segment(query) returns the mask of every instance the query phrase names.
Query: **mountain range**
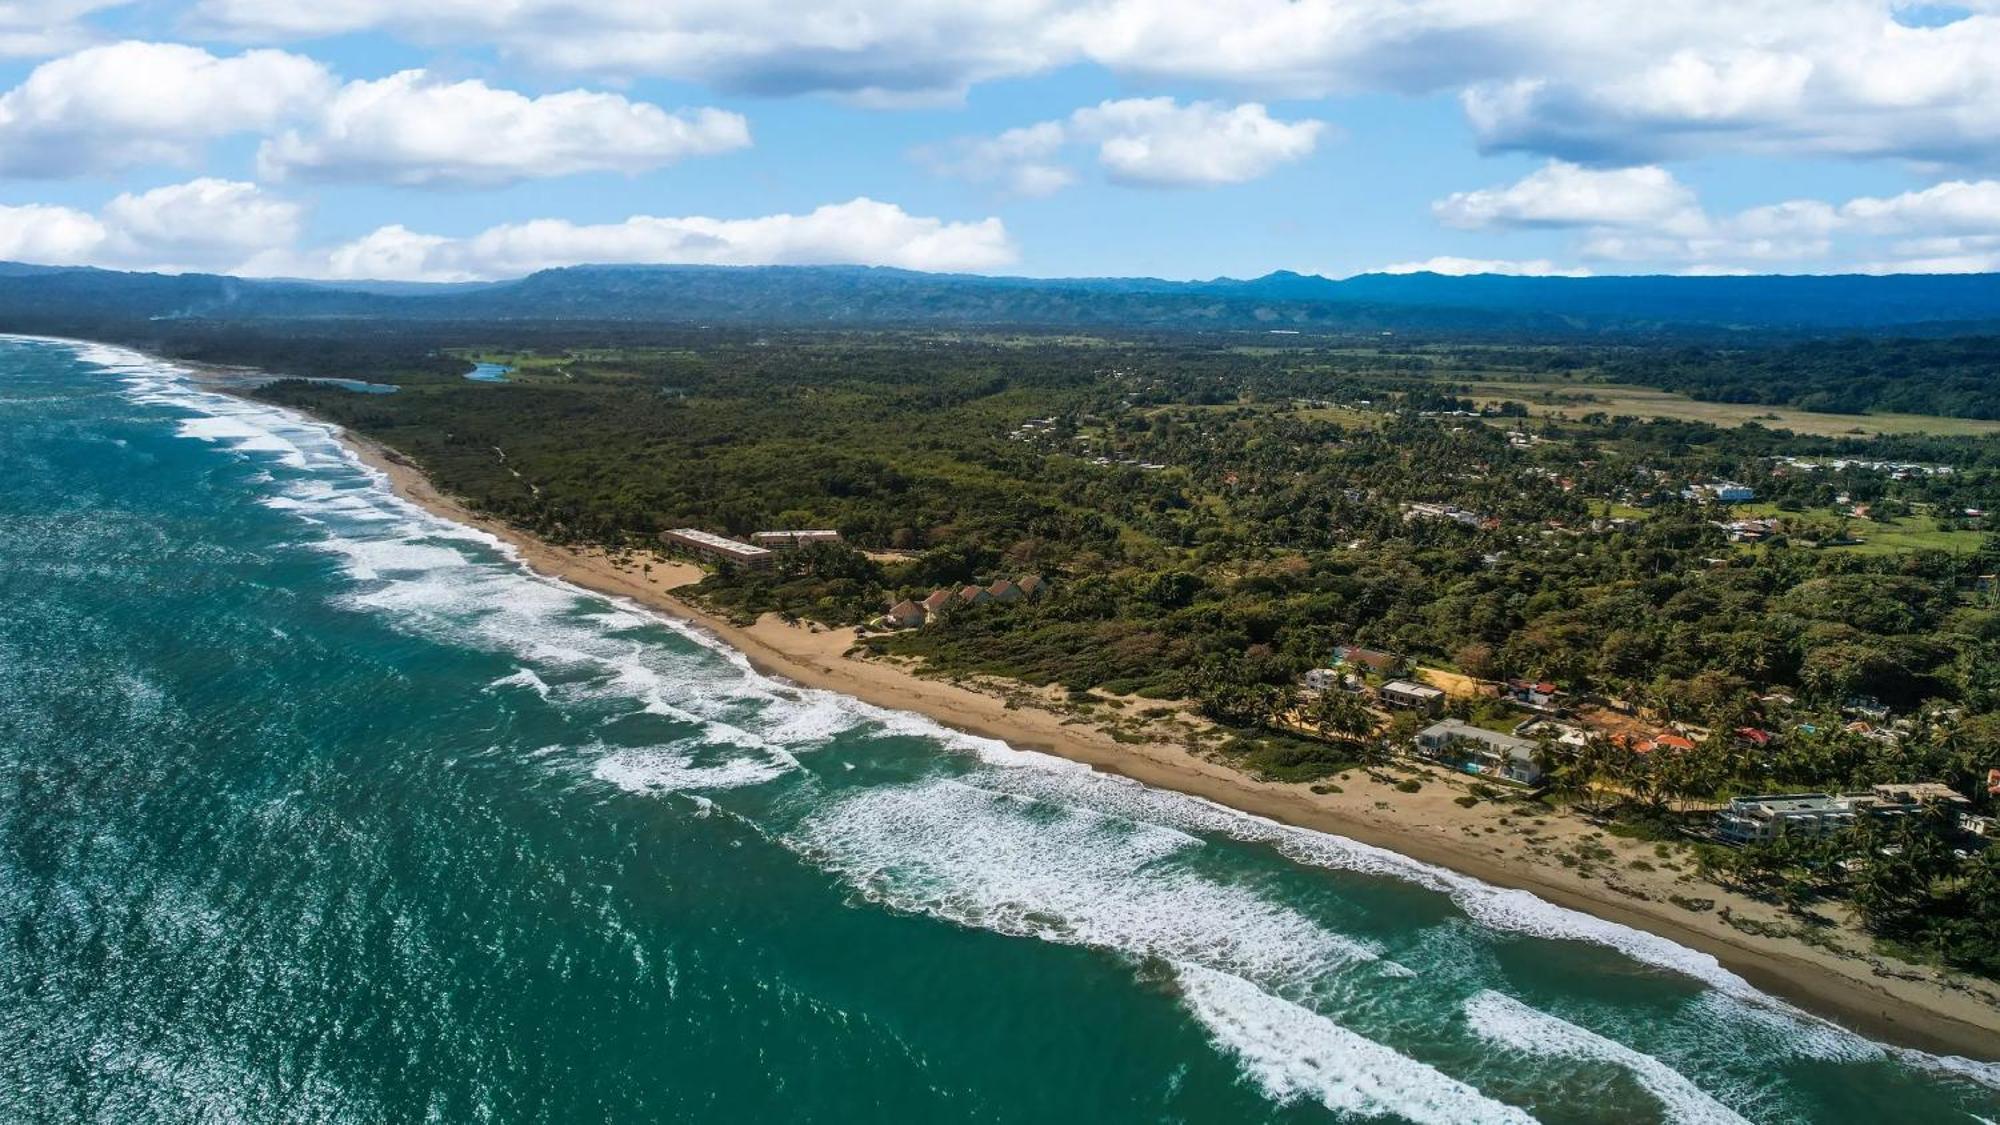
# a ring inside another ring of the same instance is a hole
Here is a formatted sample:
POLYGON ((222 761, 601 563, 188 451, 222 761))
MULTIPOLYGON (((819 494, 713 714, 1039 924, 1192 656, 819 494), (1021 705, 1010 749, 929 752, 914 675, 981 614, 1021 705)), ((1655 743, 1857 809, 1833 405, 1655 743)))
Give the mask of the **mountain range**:
POLYGON ((1149 278, 1052 279, 924 273, 884 268, 837 266, 581 266, 545 270, 508 281, 454 284, 251 279, 209 274, 154 274, 0 263, 0 329, 87 332, 94 325, 177 319, 251 321, 353 318, 417 321, 577 321, 839 327, 930 325, 1188 331, 1412 332, 1576 338, 1605 335, 1773 332, 1815 335, 1833 332, 1950 334, 2000 329, 2000 274, 1929 275, 1520 277, 1495 275, 1365 274, 1339 280, 1282 271, 1247 280, 1172 281, 1149 278))

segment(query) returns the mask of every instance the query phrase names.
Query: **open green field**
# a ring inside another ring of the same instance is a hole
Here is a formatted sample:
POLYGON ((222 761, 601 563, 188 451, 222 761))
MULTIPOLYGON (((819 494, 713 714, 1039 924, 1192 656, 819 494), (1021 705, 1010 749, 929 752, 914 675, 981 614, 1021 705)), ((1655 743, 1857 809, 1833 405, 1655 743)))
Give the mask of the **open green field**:
POLYGON ((1771 428, 1781 428, 1804 434, 1831 436, 1868 436, 1915 433, 1974 436, 2000 434, 2000 421, 1905 414, 1846 415, 1810 412, 1787 407, 1700 401, 1667 391, 1621 384, 1591 384, 1550 380, 1545 382, 1473 382, 1469 395, 1483 404, 1509 400, 1525 403, 1536 417, 1561 413, 1573 418, 1596 412, 1609 414, 1703 422, 1719 426, 1738 426, 1752 422, 1771 428))
POLYGON ((1941 530, 1932 516, 1919 514, 1884 522, 1846 517, 1832 508, 1816 508, 1798 512, 1786 512, 1771 504, 1752 503, 1731 506, 1730 512, 1737 517, 1810 520, 1819 525, 1836 526, 1844 520, 1848 535, 1863 542, 1827 549, 1869 555, 1888 555, 1906 551, 1935 550, 1969 554, 1978 551, 1984 542, 1986 533, 1981 530, 1941 530))

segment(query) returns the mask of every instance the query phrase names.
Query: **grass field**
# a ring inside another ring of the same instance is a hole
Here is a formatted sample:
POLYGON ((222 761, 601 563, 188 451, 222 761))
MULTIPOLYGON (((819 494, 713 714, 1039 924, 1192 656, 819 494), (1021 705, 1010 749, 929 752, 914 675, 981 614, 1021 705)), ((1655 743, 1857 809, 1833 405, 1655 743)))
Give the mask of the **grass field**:
POLYGON ((1719 426, 1738 426, 1750 422, 1804 434, 1871 436, 1882 434, 1926 433, 1942 435, 2000 435, 2000 421, 1897 414, 1844 415, 1819 413, 1774 406, 1705 402, 1657 389, 1615 384, 1594 384, 1552 381, 1548 382, 1472 382, 1470 395, 1483 404, 1507 400, 1524 402, 1537 417, 1559 413, 1575 418, 1594 412, 1704 422, 1719 426))
MULTIPOLYGON (((1881 555, 1920 550, 1940 550, 1958 553, 1977 552, 1985 541, 1985 532, 1981 530, 1940 530, 1932 516, 1918 514, 1886 522, 1853 518, 1846 519, 1847 534, 1863 542, 1827 549, 1862 554, 1881 555)), ((1753 503, 1733 506, 1730 510, 1735 516, 1809 519, 1824 525, 1838 525, 1843 518, 1840 512, 1830 508, 1809 509, 1802 512, 1785 512, 1770 504, 1753 503)))

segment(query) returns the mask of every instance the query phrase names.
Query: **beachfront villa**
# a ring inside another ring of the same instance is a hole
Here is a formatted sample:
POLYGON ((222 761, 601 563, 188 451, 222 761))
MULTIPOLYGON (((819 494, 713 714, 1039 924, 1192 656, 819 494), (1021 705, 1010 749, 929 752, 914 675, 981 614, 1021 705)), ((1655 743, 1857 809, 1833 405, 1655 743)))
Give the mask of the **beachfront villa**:
POLYGON ((1531 785, 1540 780, 1541 772, 1535 761, 1536 742, 1505 733, 1488 730, 1454 719, 1446 719, 1433 724, 1417 734, 1415 742, 1419 751, 1436 760, 1467 772, 1502 778, 1531 785))
POLYGON ((1852 826, 1856 811, 1847 799, 1827 794, 1800 793, 1751 796, 1736 798, 1715 817, 1715 834, 1723 841, 1740 844, 1769 841, 1781 835, 1797 833, 1814 836, 1829 834, 1852 826))
POLYGON ((1971 802, 1948 786, 1934 781, 1876 785, 1867 792, 1844 795, 1813 793, 1737 797, 1716 816, 1715 833, 1722 841, 1739 844, 1765 842, 1787 834, 1825 835, 1851 827, 1859 816, 1896 817, 1911 815, 1932 808, 1946 809, 1954 828, 1971 802))

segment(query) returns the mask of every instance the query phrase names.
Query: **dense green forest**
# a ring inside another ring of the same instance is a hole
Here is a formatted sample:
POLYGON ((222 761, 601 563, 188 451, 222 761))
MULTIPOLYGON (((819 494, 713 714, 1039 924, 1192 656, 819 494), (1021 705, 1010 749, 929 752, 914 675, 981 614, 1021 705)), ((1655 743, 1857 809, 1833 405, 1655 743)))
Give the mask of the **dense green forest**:
MULTIPOLYGON (((843 625, 870 620, 892 601, 959 584, 1038 573, 1050 591, 1033 602, 964 607, 923 628, 879 633, 866 643, 948 674, 991 673, 1083 692, 1189 699, 1242 737, 1232 744, 1250 767, 1295 780, 1323 776, 1372 753, 1350 730, 1316 741, 1272 729, 1296 706, 1298 678, 1349 642, 1484 679, 1539 679, 1717 734, 1686 754, 1549 754, 1551 785, 1609 784, 1626 816, 1665 824, 1688 799, 1935 778, 1982 802, 1984 770, 2000 763, 2000 607, 1985 576, 2000 572, 2000 542, 1985 511, 2000 504, 2000 438, 1911 436, 1858 439, 1630 418, 1529 419, 1507 403, 1476 416, 1454 392, 1466 355, 1162 338, 975 337, 956 333, 683 332, 645 344, 511 339, 490 326, 484 337, 404 352, 364 338, 344 374, 397 381, 397 394, 361 395, 294 379, 260 392, 361 430, 404 452, 473 505, 555 539, 653 547, 662 529, 689 524, 738 535, 773 527, 837 527, 851 545, 798 551, 771 572, 718 572, 693 593, 745 619, 768 611, 843 625), (518 370, 498 385, 459 378, 474 356, 508 359, 518 370), (1700 491, 1723 480, 1754 490, 1755 503, 1730 509, 1700 491), (1754 750, 1727 733, 1748 727, 1777 736, 1754 750), (1878 721, 1850 722, 1856 704, 1878 721)), ((1851 895, 1877 930, 1987 973, 2000 965, 1973 894, 1993 862, 1941 843, 1918 876, 1896 863, 1863 888, 1821 879, 1815 893, 1851 895)), ((1479 370, 1553 371, 1606 359, 1543 348, 1480 349, 1479 370)), ((1705 370, 1725 360, 1676 352, 1616 361, 1705 370)), ((1750 850, 1732 877, 1809 870, 1750 850)), ((1842 845, 1865 859, 1881 849, 1859 837, 1842 845)))
POLYGON ((1789 406, 1831 413, 1891 412, 1988 419, 2000 418, 2000 337, 1985 336, 1930 340, 1823 340, 1765 349, 1700 347, 1627 353, 1606 361, 1602 372, 1611 379, 1680 392, 1704 400, 1789 406))

